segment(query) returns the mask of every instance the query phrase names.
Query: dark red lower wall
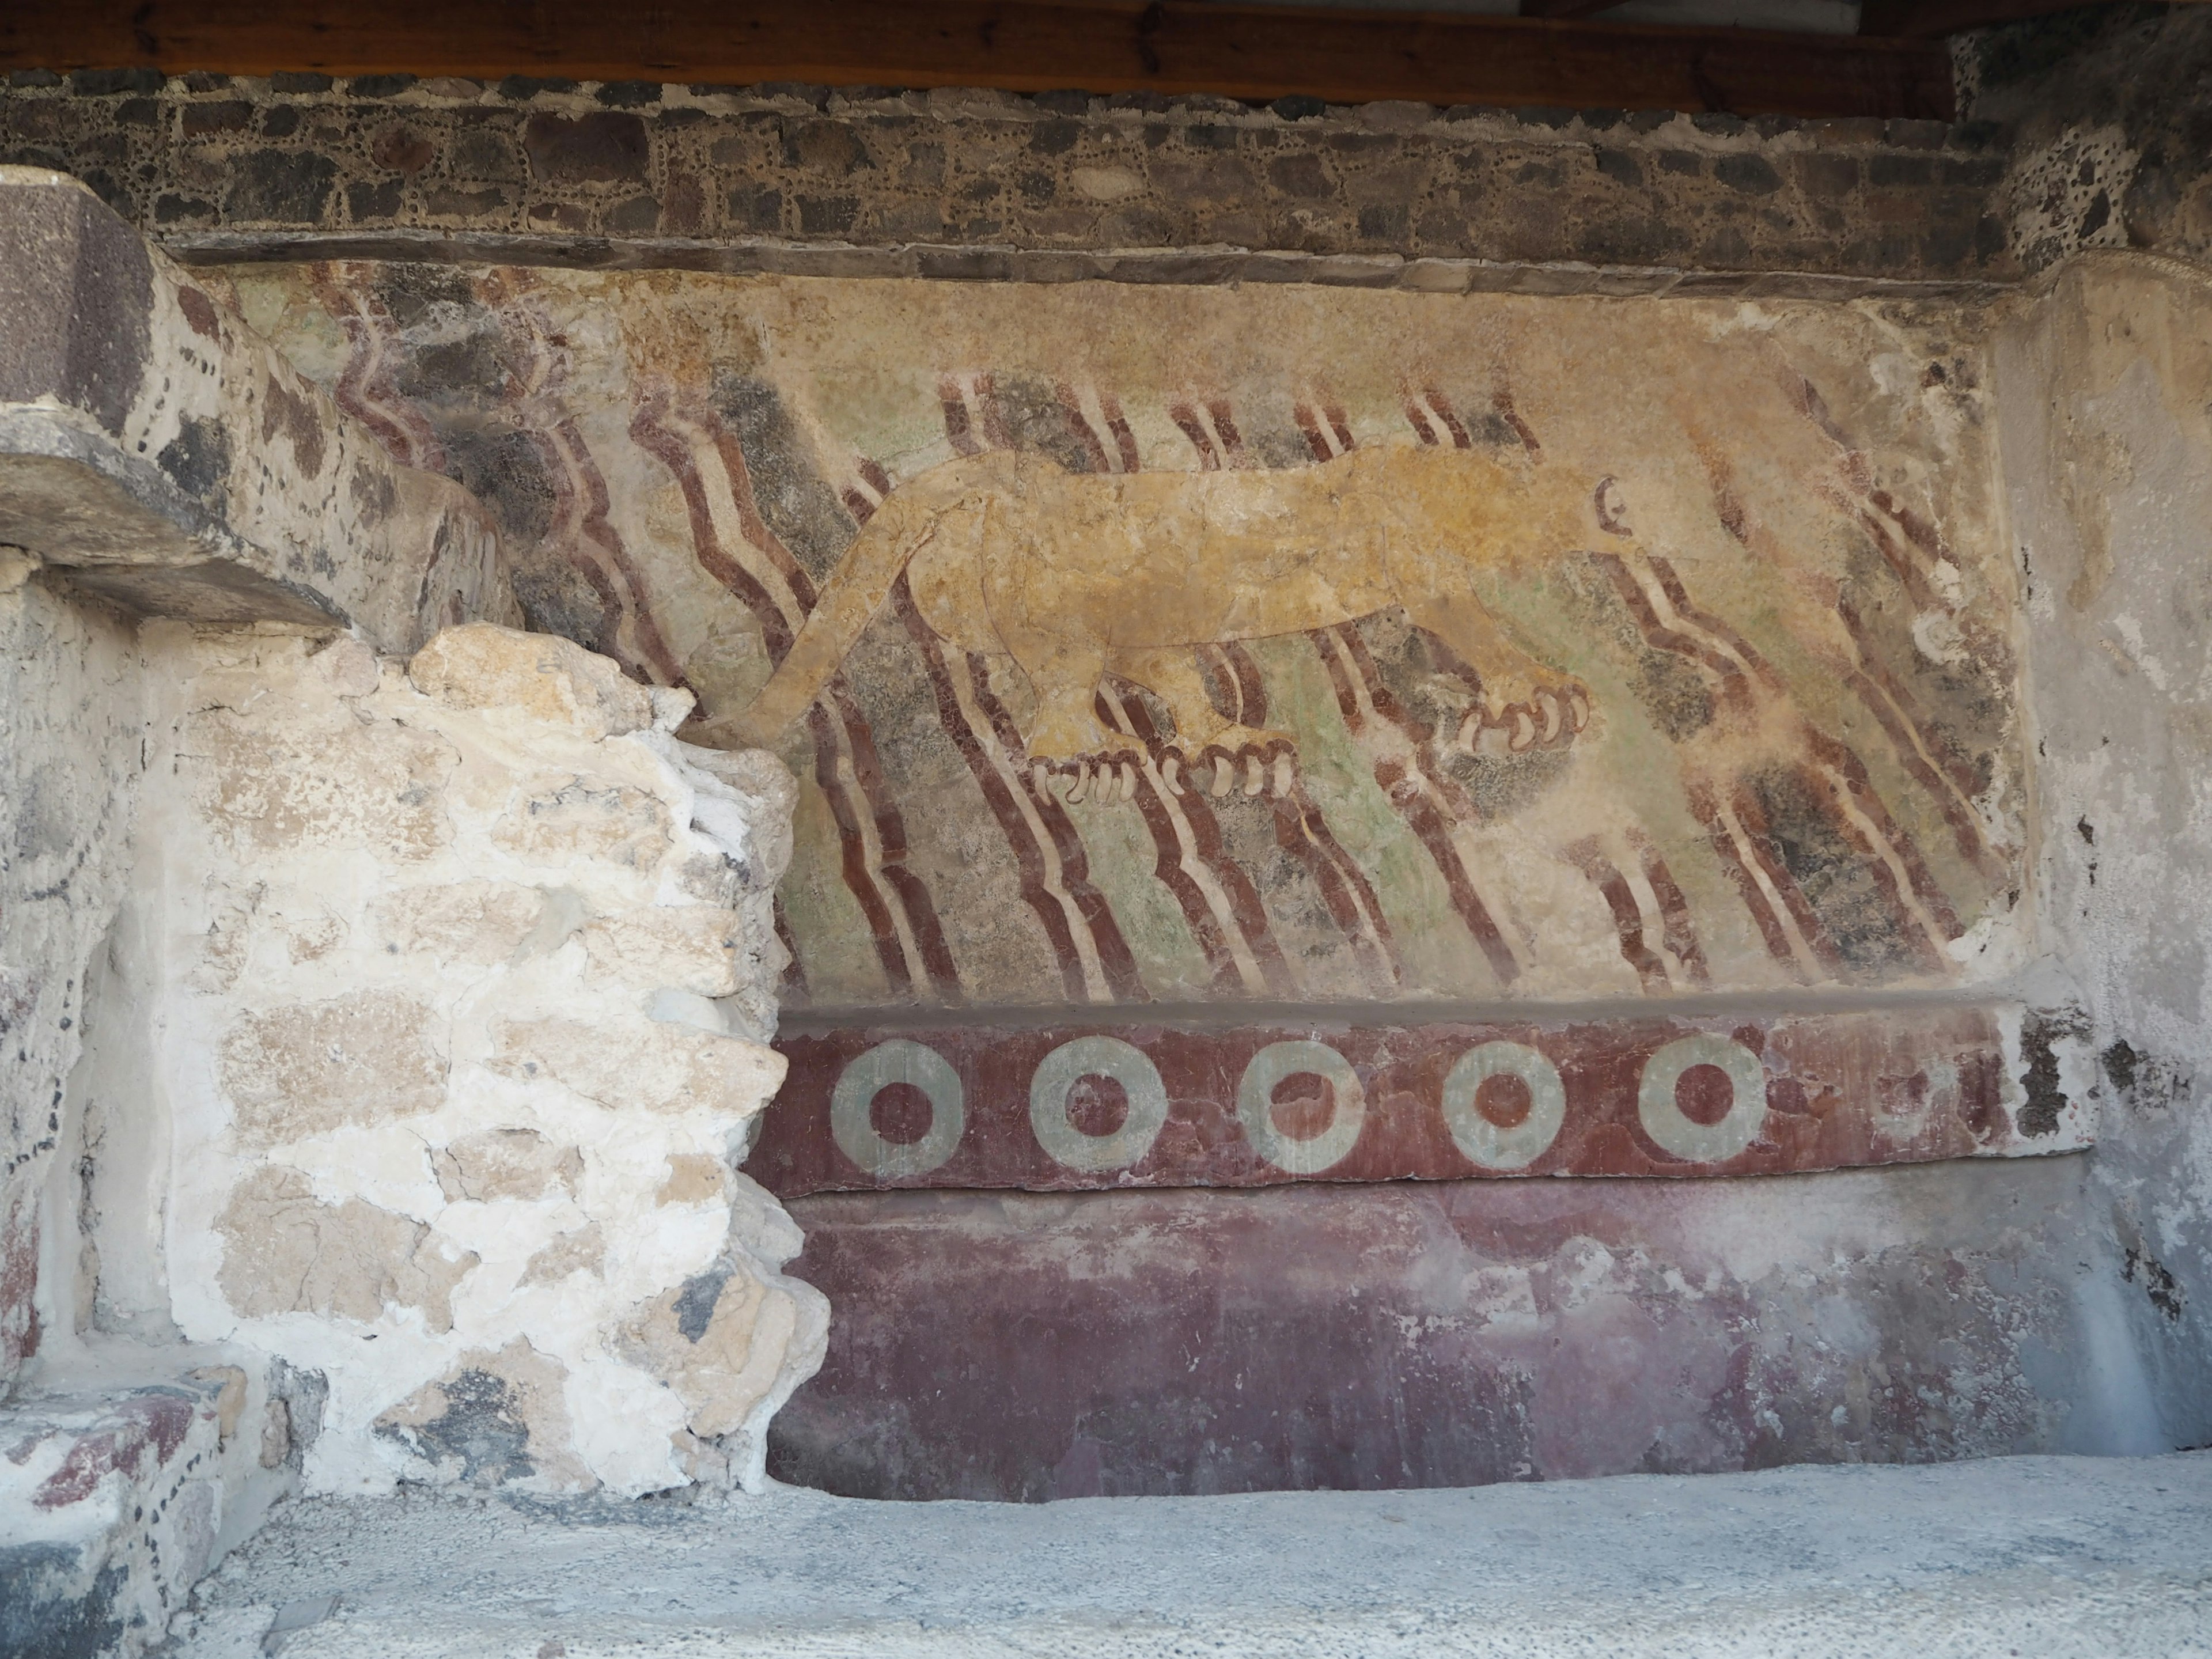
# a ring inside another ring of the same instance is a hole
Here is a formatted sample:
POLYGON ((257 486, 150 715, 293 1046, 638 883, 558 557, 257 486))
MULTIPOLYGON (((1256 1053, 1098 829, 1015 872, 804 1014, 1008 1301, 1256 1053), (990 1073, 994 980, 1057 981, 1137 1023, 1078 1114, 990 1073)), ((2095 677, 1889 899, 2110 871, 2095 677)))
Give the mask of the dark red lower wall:
POLYGON ((833 1306, 827 1363, 775 1420, 769 1467, 780 1480, 860 1497, 1039 1500, 1070 1496, 1457 1485, 1632 1472, 1728 1470, 1802 1461, 1917 1461, 2070 1447, 2088 1383, 2058 1356, 2078 1354, 2079 1158, 2058 1158, 1731 1181, 1534 1180, 1054 1194, 944 1191, 821 1194, 789 1201, 808 1243, 792 1270, 825 1291, 833 1306))

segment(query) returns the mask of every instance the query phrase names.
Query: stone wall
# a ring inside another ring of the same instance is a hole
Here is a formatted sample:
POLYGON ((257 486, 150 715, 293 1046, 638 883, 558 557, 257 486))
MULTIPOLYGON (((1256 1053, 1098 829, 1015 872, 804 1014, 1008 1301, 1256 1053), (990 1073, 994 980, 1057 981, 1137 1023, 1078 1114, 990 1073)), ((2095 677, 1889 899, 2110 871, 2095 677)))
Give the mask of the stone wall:
POLYGON ((781 960, 768 902, 787 854, 790 781, 771 757, 688 750, 668 737, 690 698, 648 691, 568 642, 477 625, 444 632, 405 665, 348 640, 234 633, 161 635, 183 670, 164 685, 155 720, 154 762, 167 787, 149 806, 138 879, 167 945, 141 1004, 161 1035, 153 1060, 173 1140, 167 1236, 172 1307, 187 1338, 243 1342, 327 1378, 326 1418, 306 1468, 311 1488, 353 1491, 405 1478, 635 1494, 701 1480, 758 1485, 767 1418, 818 1360, 825 1315, 821 1296, 775 1271, 799 1241, 778 1206, 735 1169, 784 1064, 767 1048, 781 960))
POLYGON ((164 1285, 99 1265, 89 1316, 246 1342, 329 1377, 330 1427, 307 1455, 320 1486, 424 1479, 566 1492, 760 1480, 769 1414, 827 1352, 775 1437, 777 1472, 856 1493, 983 1497, 1432 1482, 2045 1449, 2148 1450, 2203 1437, 2204 1178, 2196 1131, 2190 771, 2203 356, 2192 273, 2081 261, 2100 246, 2197 246, 2189 90, 2130 91, 2131 64, 2196 63, 2196 20, 2125 15, 2052 78, 1976 47, 1981 122, 1938 126, 852 90, 18 74, 0 98, 7 155, 69 168, 195 266, 193 292, 260 332, 384 454, 473 490, 506 544, 536 638, 463 631, 434 642, 161 629, 151 878, 137 927, 174 1125, 164 1285), (678 741, 678 738, 777 743, 800 779, 781 906, 780 769, 678 741), (811 1237, 739 1175, 783 1055, 794 1071, 753 1166, 811 1237), (1317 567, 1385 521, 1420 557, 1317 567))
POLYGON ((1972 114, 2010 133, 2010 155, 1994 201, 2019 266, 2028 272, 2043 270, 2079 250, 2132 248, 2203 258, 2212 249, 2212 20, 2194 5, 2132 5, 2082 9, 1981 33, 1960 43, 1972 114))
POLYGON ((59 1659, 144 1650, 204 1570, 299 1482, 351 1489, 403 1479, 513 1483, 550 1492, 761 1484, 766 1419, 819 1358, 823 1299, 775 1271, 799 1241, 775 1201, 738 1175, 750 1121, 779 1080, 771 890, 789 854, 790 779, 770 757, 687 750, 667 736, 690 696, 645 689, 568 641, 453 621, 514 615, 493 520, 454 482, 408 465, 210 294, 65 177, 0 170, 0 1030, 9 1048, 0 1153, 0 1654, 59 1659))
POLYGON ((82 1051, 87 981, 131 878, 128 843, 144 767, 145 671, 135 619, 148 614, 350 624, 388 648, 408 649, 443 619, 513 614, 496 534, 483 508, 452 482, 404 465, 192 280, 69 178, 0 168, 0 627, 7 629, 4 890, 0 890, 0 1017, 16 1058, 8 1074, 0 1206, 0 1384, 35 1350, 36 1193, 64 1140, 64 1086, 82 1051))
POLYGON ((305 238, 328 253, 873 275, 1401 283, 1425 289, 1589 284, 1601 268, 1609 288, 1814 273, 1864 283, 2002 281, 2016 271, 1990 194, 2004 167, 1996 131, 1916 122, 1383 105, 1334 108, 1294 98, 1262 109, 1222 99, 644 85, 277 76, 263 81, 123 72, 17 72, 0 95, 0 159, 76 172, 149 235, 199 260, 278 252, 305 238))

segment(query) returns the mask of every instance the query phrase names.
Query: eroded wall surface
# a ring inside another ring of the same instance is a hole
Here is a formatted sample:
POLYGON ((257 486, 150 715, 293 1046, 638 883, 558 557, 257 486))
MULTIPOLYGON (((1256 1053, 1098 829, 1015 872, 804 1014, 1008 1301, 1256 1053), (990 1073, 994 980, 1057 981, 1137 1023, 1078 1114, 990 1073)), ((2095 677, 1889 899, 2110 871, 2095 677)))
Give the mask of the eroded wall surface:
POLYGON ((2206 526, 2212 523, 2212 434, 2204 395, 2212 380, 2212 289, 2202 267, 2118 252, 2075 262, 2056 274, 2005 331, 1998 358, 2008 489, 2026 593, 2045 830, 2039 870, 2051 947, 2085 988, 2087 1016, 2078 1036, 2083 1070, 2097 1073, 2111 1108, 2096 1159, 2094 1222, 2119 1255, 2132 1339, 2154 1374, 2158 1415, 2144 1435, 2168 1445, 2200 1444, 2212 1431, 2212 1397, 2205 1367, 2212 1286, 2212 1162, 2202 1097, 2209 1054, 2205 921, 2212 870, 2204 799, 2212 594, 2206 526))
POLYGON ((58 173, 0 168, 0 539, 129 611, 229 623, 274 620, 351 627, 387 648, 410 650, 440 626, 474 616, 511 620, 496 536, 476 501, 435 474, 396 464, 371 431, 347 417, 280 355, 72 178, 58 173))
POLYGON ((775 1271, 799 1240, 776 1203, 738 1175, 746 1123, 779 1079, 769 891, 787 859, 790 780, 772 757, 684 750, 667 736, 690 696, 647 690, 567 641, 442 623, 515 614, 495 526, 452 480, 410 466, 72 179, 0 171, 0 631, 4 636, 0 1028, 11 1050, 0 1190, 1 1652, 60 1656, 143 1650, 205 1569, 300 1481, 352 1490, 405 1478, 574 1491, 761 1483, 766 1417, 819 1358, 822 1298, 775 1271), (505 765, 520 795, 511 812, 487 796, 505 765))
POLYGON ((325 1422, 306 1468, 310 1486, 353 1491, 404 1478, 635 1494, 699 1480, 758 1483, 766 1419, 819 1356, 823 1299, 776 1271, 799 1239, 776 1203, 735 1170, 749 1124, 781 1079, 769 988, 780 961, 766 897, 782 866, 789 780, 769 756, 692 752, 667 736, 689 700, 643 689, 572 644, 479 624, 446 631, 406 663, 347 639, 164 627, 153 630, 180 664, 154 722, 162 789, 143 827, 141 888, 163 940, 145 1012, 159 1033, 152 1063, 173 1138, 166 1243, 173 1316, 188 1339, 244 1342, 328 1380, 325 1422))
POLYGON ((1972 313, 1949 307, 1394 295, 1323 291, 978 287, 357 266, 233 270, 240 302, 301 363, 473 485, 507 522, 523 602, 538 625, 607 648, 649 680, 691 685, 711 718, 741 714, 817 604, 860 605, 783 750, 807 778, 782 913, 797 959, 787 997, 824 1006, 1526 998, 1988 981, 2015 965, 2023 780, 2007 615, 2014 577, 1996 547, 1982 351, 1972 313), (1271 566, 1265 536, 1189 544, 1173 514, 1279 514, 1290 545, 1341 548, 1342 568, 1271 566), (898 535, 930 542, 912 565, 840 566, 880 505, 904 489, 898 535), (1405 508, 1394 556, 1342 530, 1405 508), (1036 520, 995 540, 959 515, 1016 510, 1036 520))
POLYGON ((135 626, 143 615, 349 623, 385 647, 408 650, 447 619, 513 614, 495 531, 480 506, 448 480, 404 465, 242 322, 70 178, 14 167, 0 169, 0 598, 4 629, 4 890, 0 892, 0 1022, 12 1052, 0 1195, 0 1384, 36 1349, 37 1203, 68 1130, 65 1088, 84 1047, 88 983, 107 960, 106 935, 131 879, 129 843, 145 748, 148 671, 135 626))
POLYGON ((39 1346, 37 1308, 40 1195, 62 1135, 64 1086, 82 1051, 86 982, 130 878, 129 842, 144 763, 145 682, 133 626, 100 606, 85 607, 31 572, 29 561, 9 549, 0 551, 0 782, 8 832, 0 853, 0 1033, 8 1047, 0 1081, 5 1100, 4 1183, 0 1183, 0 1390, 39 1346))

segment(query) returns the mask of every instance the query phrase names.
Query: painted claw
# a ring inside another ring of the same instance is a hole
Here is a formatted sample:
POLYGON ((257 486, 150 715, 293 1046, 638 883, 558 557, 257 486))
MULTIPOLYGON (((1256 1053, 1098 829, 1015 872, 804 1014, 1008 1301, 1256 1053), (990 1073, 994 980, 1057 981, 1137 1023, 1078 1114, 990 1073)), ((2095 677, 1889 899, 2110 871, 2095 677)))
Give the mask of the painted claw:
POLYGON ((1035 788, 1040 794, 1047 792, 1053 775, 1051 769, 1042 760, 1033 760, 1030 764, 1030 777, 1035 788))
POLYGON ((1274 760, 1273 772, 1273 796, 1277 799, 1284 798, 1290 793, 1293 781, 1293 770, 1291 757, 1287 753, 1278 753, 1274 760))
POLYGON ((1234 762, 1232 757, 1223 755, 1215 757, 1212 768, 1212 776, 1209 793, 1213 798, 1218 799, 1227 794, 1233 781, 1234 762))
POLYGON ((1546 746, 1551 745, 1560 735, 1566 719, 1564 699, 1556 692, 1547 690, 1538 694, 1537 703, 1543 724, 1538 740, 1546 746))
POLYGON ((1132 762, 1124 761, 1120 767, 1120 799, 1125 802, 1133 800, 1137 789, 1138 779, 1137 769, 1132 762))
POLYGON ((1529 711, 1523 707, 1516 705, 1510 715, 1513 723, 1508 746, 1512 752, 1521 753, 1531 747, 1534 740, 1536 727, 1529 711))
POLYGON ((1064 798, 1068 804, 1079 804, 1085 799, 1087 788, 1091 778, 1091 767, 1087 762, 1080 763, 1076 782, 1064 798))
POLYGON ((1170 793, 1179 798, 1186 793, 1181 779, 1182 762, 1180 757, 1171 754, 1166 757, 1162 765, 1162 775, 1170 793))
POLYGON ((1265 783, 1261 759, 1255 755, 1247 755, 1247 778, 1243 793, 1249 798, 1256 797, 1262 792, 1265 783))
POLYGON ((1569 704, 1571 729, 1578 733, 1588 727, 1590 714, 1589 702, 1587 693, 1578 688, 1569 694, 1569 704))

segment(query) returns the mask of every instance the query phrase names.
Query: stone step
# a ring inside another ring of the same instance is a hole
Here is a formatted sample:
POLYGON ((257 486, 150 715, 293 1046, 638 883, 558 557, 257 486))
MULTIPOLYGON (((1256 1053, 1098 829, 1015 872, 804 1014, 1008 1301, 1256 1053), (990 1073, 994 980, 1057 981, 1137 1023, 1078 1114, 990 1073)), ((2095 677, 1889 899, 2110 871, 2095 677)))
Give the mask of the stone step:
POLYGON ((110 1341, 84 1376, 42 1361, 27 1372, 23 1388, 0 1411, 0 1659, 78 1659, 137 1654, 157 1641, 201 1574, 258 1525, 271 1504, 296 1486, 298 1443, 319 1420, 321 1385, 248 1352, 216 1347, 134 1350, 110 1341))

